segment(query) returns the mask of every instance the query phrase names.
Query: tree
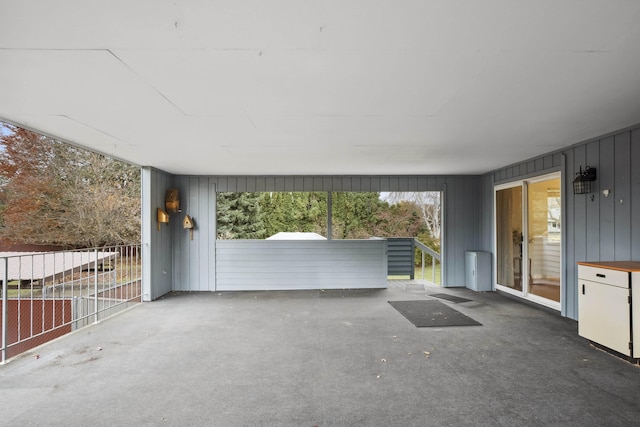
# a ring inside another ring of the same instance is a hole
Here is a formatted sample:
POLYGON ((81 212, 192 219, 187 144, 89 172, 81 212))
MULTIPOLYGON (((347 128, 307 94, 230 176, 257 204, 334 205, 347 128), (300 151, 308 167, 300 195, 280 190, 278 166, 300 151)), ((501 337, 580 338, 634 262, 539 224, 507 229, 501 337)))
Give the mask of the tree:
POLYGON ((326 232, 326 193, 304 192, 268 192, 261 194, 260 200, 261 212, 263 215, 266 232, 265 236, 271 236, 279 232, 314 232, 324 235, 326 232))
POLYGON ((0 197, 2 220, 0 237, 18 243, 51 244, 69 247, 91 247, 140 241, 140 171, 137 167, 91 152, 77 148, 27 130, 5 124, 0 137, 0 197))
MULTIPOLYGON (((327 192, 266 192, 264 193, 217 193, 218 239, 264 238, 281 232, 315 232, 326 236, 327 206, 327 192)), ((439 240, 432 237, 423 220, 420 207, 413 201, 403 200, 392 205, 380 199, 380 192, 333 192, 332 197, 332 239, 359 239, 373 237, 417 237, 434 248, 439 249, 439 240)))
POLYGON ((441 235, 441 213, 440 192, 395 192, 389 193, 387 200, 392 203, 397 203, 403 200, 409 201, 413 201, 419 209, 423 221, 428 230, 433 238, 439 242, 441 235))
POLYGON ((332 195, 332 230, 333 238, 342 239, 354 239, 367 238, 373 235, 374 226, 377 222, 376 218, 380 209, 385 205, 379 198, 379 193, 375 192, 334 192, 332 195))
POLYGON ((406 201, 401 202, 391 205, 386 208, 379 211, 377 218, 377 222, 374 229, 374 235, 380 237, 418 237, 427 230, 419 214, 419 210, 415 203, 406 201))
MULTIPOLYGON (((67 160, 67 164, 76 160, 77 168, 61 185, 69 213, 61 218, 61 224, 65 230, 65 235, 72 237, 73 241, 82 243, 93 247, 103 244, 111 244, 137 241, 140 237, 140 176, 139 169, 123 163, 92 152, 84 152, 80 157, 73 151, 65 152, 73 157, 67 160)), ((64 161, 63 156, 58 156, 58 161, 64 161)))
POLYGON ((218 239, 259 239, 263 237, 266 232, 263 221, 259 202, 260 194, 252 192, 219 192, 217 195, 217 229, 218 239))

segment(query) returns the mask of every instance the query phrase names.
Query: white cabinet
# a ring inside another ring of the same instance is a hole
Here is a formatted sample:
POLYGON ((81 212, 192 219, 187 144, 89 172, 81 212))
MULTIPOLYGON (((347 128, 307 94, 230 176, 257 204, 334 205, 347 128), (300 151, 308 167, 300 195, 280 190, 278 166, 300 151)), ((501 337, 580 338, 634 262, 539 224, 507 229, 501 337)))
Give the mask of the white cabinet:
POLYGON ((491 253, 482 251, 467 251, 465 254, 465 270, 466 268, 465 277, 466 287, 475 291, 492 291, 491 268, 491 253))
POLYGON ((634 303, 632 296, 635 290, 636 299, 640 300, 640 262, 605 262, 601 263, 578 263, 578 297, 579 307, 578 330, 579 335, 624 355, 635 358, 640 357, 640 307, 634 303))

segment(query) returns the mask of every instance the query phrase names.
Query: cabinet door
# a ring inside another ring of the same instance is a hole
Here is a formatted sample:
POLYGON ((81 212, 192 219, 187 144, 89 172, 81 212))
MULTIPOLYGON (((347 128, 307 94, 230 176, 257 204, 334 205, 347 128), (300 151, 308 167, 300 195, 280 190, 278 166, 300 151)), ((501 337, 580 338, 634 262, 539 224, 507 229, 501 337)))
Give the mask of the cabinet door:
POLYGON ((466 252, 466 260, 465 264, 466 272, 465 274, 466 278, 466 287, 475 291, 477 291, 477 277, 476 273, 477 267, 477 257, 476 253, 472 252, 466 252))
POLYGON ((636 271, 631 274, 632 278, 632 289, 631 293, 633 297, 631 310, 632 312, 633 338, 633 358, 640 358, 640 271, 636 271))
POLYGON ((579 278, 579 316, 578 331, 579 335, 625 355, 630 356, 629 344, 631 340, 630 331, 630 316, 629 289, 585 280, 579 278))

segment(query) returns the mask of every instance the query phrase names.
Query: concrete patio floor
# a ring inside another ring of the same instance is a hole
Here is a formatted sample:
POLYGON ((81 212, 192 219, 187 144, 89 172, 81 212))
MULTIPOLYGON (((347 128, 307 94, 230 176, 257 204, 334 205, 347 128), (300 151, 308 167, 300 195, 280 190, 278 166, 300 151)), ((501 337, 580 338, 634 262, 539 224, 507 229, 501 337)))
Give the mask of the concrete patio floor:
POLYGON ((392 285, 386 290, 207 293, 172 294, 152 303, 146 303, 26 353, 0 368, 0 425, 119 426, 129 425, 286 426, 546 426, 637 425, 640 419, 640 368, 592 347, 578 335, 576 322, 494 293, 475 293, 466 289, 392 285), (440 300, 483 324, 469 327, 416 328, 386 301, 392 300, 429 299, 436 292, 465 297, 473 301, 459 304, 440 300))

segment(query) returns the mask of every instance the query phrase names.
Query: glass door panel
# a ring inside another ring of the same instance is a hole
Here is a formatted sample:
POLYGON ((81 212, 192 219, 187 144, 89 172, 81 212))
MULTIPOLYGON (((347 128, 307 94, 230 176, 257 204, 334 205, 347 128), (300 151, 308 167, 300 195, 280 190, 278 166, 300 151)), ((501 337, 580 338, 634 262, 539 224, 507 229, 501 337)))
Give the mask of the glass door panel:
POLYGON ((523 273, 522 254, 523 256, 522 237, 523 211, 522 204, 522 186, 517 186, 496 191, 496 230, 497 284, 517 290, 521 292, 523 288, 522 271, 523 273))
POLYGON ((538 182, 529 183, 527 187, 527 228, 528 232, 527 251, 529 263, 528 282, 528 293, 560 303, 561 224, 560 179, 556 178, 538 182))

